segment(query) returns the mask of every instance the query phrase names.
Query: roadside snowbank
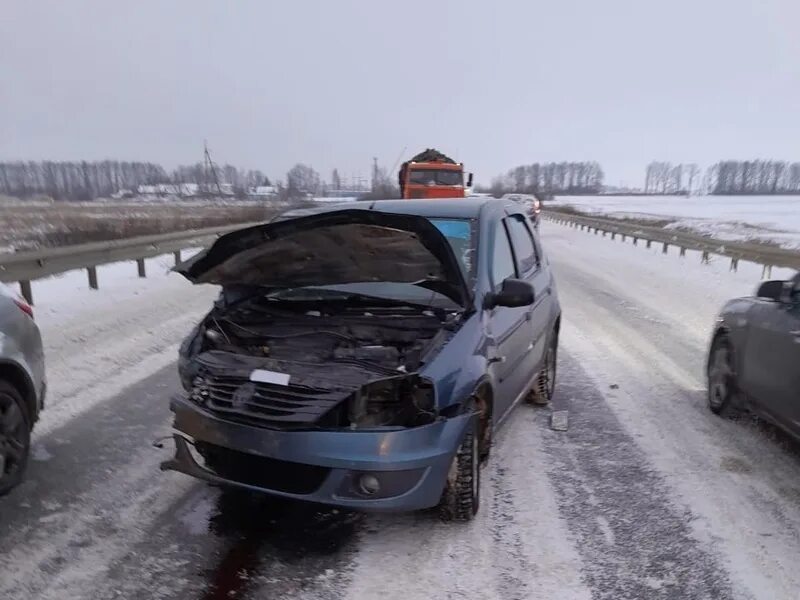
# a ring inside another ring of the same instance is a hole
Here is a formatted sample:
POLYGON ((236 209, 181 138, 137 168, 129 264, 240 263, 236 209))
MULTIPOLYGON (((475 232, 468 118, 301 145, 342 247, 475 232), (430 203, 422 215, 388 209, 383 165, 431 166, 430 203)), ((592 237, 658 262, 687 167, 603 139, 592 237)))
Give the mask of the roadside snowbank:
POLYGON ((776 243, 789 248, 800 248, 800 196, 558 196, 547 204, 553 207, 570 206, 584 213, 622 219, 652 220, 658 222, 673 221, 666 227, 689 230, 720 239, 734 241, 756 241, 776 243))

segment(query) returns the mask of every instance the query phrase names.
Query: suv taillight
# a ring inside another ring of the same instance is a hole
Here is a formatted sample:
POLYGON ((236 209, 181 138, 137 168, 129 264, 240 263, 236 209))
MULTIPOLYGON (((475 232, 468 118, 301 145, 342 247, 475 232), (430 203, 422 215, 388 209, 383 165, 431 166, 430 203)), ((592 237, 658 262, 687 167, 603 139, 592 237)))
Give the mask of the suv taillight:
POLYGON ((34 319, 33 307, 21 298, 15 298, 14 300, 15 304, 19 307, 19 309, 29 316, 30 318, 34 319))

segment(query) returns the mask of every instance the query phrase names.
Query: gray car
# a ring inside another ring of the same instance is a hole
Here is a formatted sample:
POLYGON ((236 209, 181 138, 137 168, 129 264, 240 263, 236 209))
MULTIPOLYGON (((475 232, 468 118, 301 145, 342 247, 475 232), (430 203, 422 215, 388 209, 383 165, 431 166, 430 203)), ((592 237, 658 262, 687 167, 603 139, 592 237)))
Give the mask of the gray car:
POLYGON ((29 455, 31 430, 43 406, 46 386, 42 341, 39 330, 34 320, 32 307, 8 287, 0 283, 0 496, 6 494, 22 480, 29 455))
POLYGON ((708 361, 708 399, 710 409, 717 414, 733 413, 740 409, 752 410, 800 439, 800 311, 800 273, 791 280, 787 281, 769 281, 762 283, 754 296, 732 300, 723 308, 716 325, 708 361))

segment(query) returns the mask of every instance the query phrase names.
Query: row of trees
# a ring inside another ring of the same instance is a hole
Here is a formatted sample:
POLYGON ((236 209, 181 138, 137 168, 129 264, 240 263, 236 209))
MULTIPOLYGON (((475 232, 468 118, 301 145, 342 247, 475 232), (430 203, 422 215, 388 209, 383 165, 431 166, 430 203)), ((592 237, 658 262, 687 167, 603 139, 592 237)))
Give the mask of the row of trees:
MULTIPOLYGON (((170 172, 155 163, 110 161, 56 162, 52 161, 0 162, 0 194, 23 198, 41 195, 60 201, 81 201, 110 196, 122 190, 136 191, 142 185, 197 183, 206 184, 211 191, 216 183, 229 184, 236 195, 244 195, 249 187, 272 186, 270 179, 260 170, 243 170, 230 165, 214 166, 213 173, 207 164, 201 163, 180 166, 170 172)), ((371 182, 363 177, 346 180, 334 168, 330 182, 326 182, 313 167, 300 163, 288 170, 285 183, 275 182, 280 198, 288 199, 312 195, 335 194, 338 190, 361 191, 366 195, 371 194, 393 197, 398 194, 396 187, 384 168, 375 165, 371 182)))
POLYGON ((154 163, 109 161, 95 162, 55 162, 49 161, 35 162, 22 162, 0 163, 0 194, 21 197, 27 197, 35 195, 46 195, 58 200, 87 200, 113 193, 121 189, 134 189, 139 185, 155 184, 168 181, 168 176, 163 167, 154 163))
POLYGON ((601 191, 603 185, 604 173, 599 163, 592 161, 582 162, 535 163, 528 165, 521 165, 492 180, 490 191, 495 195, 506 193, 578 194, 597 193, 601 191))
POLYGON ((648 194, 685 194, 695 191, 700 184, 700 169, 697 164, 691 163, 674 165, 668 162, 653 161, 646 168, 645 186, 644 191, 648 194))
POLYGON ((755 159, 740 161, 728 160, 719 162, 707 168, 704 175, 695 163, 673 165, 668 162, 653 161, 646 167, 644 192, 650 194, 712 194, 716 195, 779 194, 800 194, 800 163, 790 163, 785 161, 755 159))
POLYGON ((708 169, 707 174, 709 193, 718 194, 800 194, 800 162, 789 163, 785 161, 767 160, 756 160, 747 161, 721 161, 708 169))
MULTIPOLYGON (((114 161, 109 160, 97 162, 62 162, 46 161, 10 162, 0 163, 0 194, 24 198, 37 195, 45 195, 57 200, 89 200, 100 197, 107 197, 121 190, 135 190, 141 185, 152 185, 166 183, 214 183, 208 170, 202 163, 179 167, 169 174, 162 166, 153 163, 114 161)), ((231 184, 236 192, 244 193, 248 186, 270 185, 269 179, 261 171, 255 170, 244 171, 230 165, 216 168, 217 181, 231 184)))

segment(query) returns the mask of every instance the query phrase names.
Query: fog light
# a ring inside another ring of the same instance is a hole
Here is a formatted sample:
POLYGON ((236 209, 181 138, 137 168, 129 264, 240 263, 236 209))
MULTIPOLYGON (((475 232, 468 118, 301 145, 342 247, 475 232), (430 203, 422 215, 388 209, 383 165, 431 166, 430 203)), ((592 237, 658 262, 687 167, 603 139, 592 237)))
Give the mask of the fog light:
POLYGON ((358 482, 359 491, 366 495, 373 495, 379 492, 380 488, 380 482, 376 476, 369 474, 364 474, 359 477, 358 482))

